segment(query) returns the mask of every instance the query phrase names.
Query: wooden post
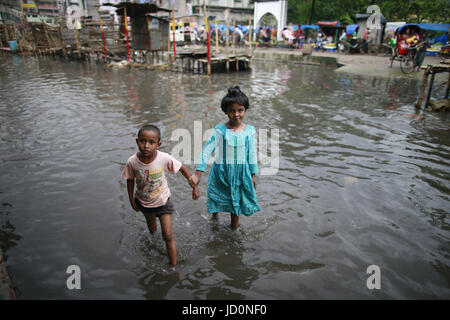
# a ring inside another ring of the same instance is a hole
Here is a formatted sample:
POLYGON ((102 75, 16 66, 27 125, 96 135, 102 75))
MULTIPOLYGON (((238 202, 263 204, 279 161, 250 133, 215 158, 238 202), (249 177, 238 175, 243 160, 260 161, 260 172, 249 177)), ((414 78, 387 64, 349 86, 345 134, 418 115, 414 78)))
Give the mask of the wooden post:
POLYGON ((230 8, 228 8, 226 12, 226 33, 226 67, 226 71, 229 72, 229 24, 230 12, 230 8))
POLYGON ((428 70, 429 69, 425 70, 422 81, 422 83, 419 95, 418 100, 416 104, 416 108, 421 108, 422 103, 426 86, 427 85, 428 77, 429 74, 428 70))
POLYGON ((105 39, 103 28, 103 24, 100 13, 99 15, 99 18, 101 34, 103 46, 104 54, 104 62, 108 61, 107 60, 107 55, 105 39))
POLYGON ((7 48, 8 46, 9 36, 7 30, 6 24, 3 24, 3 28, 4 30, 3 32, 5 36, 6 46, 7 48))
POLYGON ((127 54, 127 58, 129 62, 130 60, 130 55, 129 42, 128 29, 127 18, 126 7, 124 7, 124 14, 125 32, 126 38, 127 54))
POLYGON ((43 25, 44 29, 46 38, 48 43, 48 48, 49 50, 52 46, 51 45, 51 41, 50 37, 48 33, 48 29, 46 25, 44 23, 43 25))
MULTIPOLYGON (((5 31, 5 33, 7 41, 8 42, 10 41, 9 32, 9 27, 6 25, 4 25, 5 31)), ((9 43, 8 44, 9 46, 9 43)))
POLYGON ((59 34, 60 44, 61 42, 62 52, 63 54, 65 59, 67 59, 67 50, 64 44, 63 35, 63 24, 64 23, 60 22, 58 30, 59 34))
POLYGON ((151 43, 150 26, 150 19, 148 15, 146 17, 148 32, 148 48, 146 58, 147 63, 148 65, 150 61, 149 56, 151 48, 151 43))
POLYGON ((170 65, 171 63, 169 62, 170 48, 170 25, 169 23, 168 38, 168 44, 167 48, 168 64, 170 65))
POLYGON ((28 21, 22 7, 22 13, 24 21, 25 26, 24 27, 24 31, 26 32, 31 48, 32 53, 34 50, 33 41, 32 43, 31 33, 30 33, 28 21))
POLYGON ((203 5, 204 14, 205 26, 205 30, 207 37, 207 62, 208 60, 207 71, 208 75, 211 75, 211 66, 210 47, 210 35, 209 26, 206 8, 206 3, 204 0, 203 5))
POLYGON ((35 44, 33 40, 33 33, 29 23, 28 22, 27 20, 26 23, 28 36, 29 42, 30 40, 31 48, 32 52, 34 53, 36 49, 35 44))
POLYGON ((18 38, 16 37, 17 44, 21 55, 23 55, 23 47, 21 42, 22 36, 22 32, 18 31, 15 31, 15 34, 19 33, 19 37, 18 38))
POLYGON ((174 54, 173 59, 173 63, 176 63, 176 50, 175 33, 175 23, 174 8, 174 4, 172 4, 172 21, 173 27, 172 25, 173 37, 173 50, 174 54))
POLYGON ((252 18, 249 16, 249 50, 249 60, 248 67, 251 71, 252 67, 252 18))
POLYGON ((431 72, 431 75, 429 87, 427 96, 425 106, 428 106, 429 104, 430 99, 433 85, 435 75, 434 71, 432 74, 431 72))
POLYGON ((79 31, 75 26, 74 31, 76 44, 78 52, 78 58, 81 59, 81 46, 79 34, 79 31))

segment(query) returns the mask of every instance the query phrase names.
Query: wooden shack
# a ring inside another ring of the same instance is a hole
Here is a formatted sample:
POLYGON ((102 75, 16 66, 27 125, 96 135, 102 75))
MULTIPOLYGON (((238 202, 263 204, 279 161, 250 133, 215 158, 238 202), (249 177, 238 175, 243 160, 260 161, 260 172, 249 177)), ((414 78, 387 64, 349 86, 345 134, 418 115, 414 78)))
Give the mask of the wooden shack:
POLYGON ((137 17, 132 20, 132 47, 136 50, 161 51, 167 51, 168 49, 169 25, 169 21, 166 19, 148 14, 144 17, 137 17))
POLYGON ((131 47, 135 50, 144 50, 151 51, 168 50, 169 24, 169 20, 153 15, 158 12, 171 12, 171 10, 159 7, 155 4, 151 3, 138 3, 123 2, 116 4, 102 4, 116 7, 116 14, 121 17, 130 17, 131 29, 131 47))

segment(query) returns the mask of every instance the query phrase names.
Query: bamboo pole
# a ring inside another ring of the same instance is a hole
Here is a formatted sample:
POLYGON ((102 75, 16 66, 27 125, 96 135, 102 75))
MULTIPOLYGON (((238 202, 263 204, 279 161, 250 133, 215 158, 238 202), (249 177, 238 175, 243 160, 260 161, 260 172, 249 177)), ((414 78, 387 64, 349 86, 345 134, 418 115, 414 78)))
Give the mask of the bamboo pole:
POLYGON ((210 35, 209 26, 206 8, 206 3, 204 0, 203 5, 204 14, 205 26, 205 30, 207 37, 207 62, 208 60, 207 71, 208 75, 211 75, 211 66, 210 47, 210 35))
POLYGON ((249 68, 251 71, 252 67, 252 34, 252 19, 253 18, 249 17, 249 68))
POLYGON ((104 60, 106 63, 107 59, 107 53, 105 39, 103 28, 103 24, 100 13, 99 15, 99 18, 101 34, 103 47, 104 55, 104 60))
POLYGON ((418 100, 416 104, 416 108, 421 108, 425 91, 425 87, 426 89, 429 74, 428 70, 425 70, 422 81, 422 85, 421 86, 419 95, 418 100))
POLYGON ((125 30, 126 40, 127 54, 127 58, 129 62, 130 60, 130 55, 129 42, 128 27, 127 18, 126 7, 124 7, 124 16, 125 30))
POLYGON ((230 9, 228 8, 226 12, 226 49, 226 71, 229 72, 229 23, 230 13, 230 9))
POLYGON ((173 62, 176 63, 176 47, 175 30, 175 21, 174 8, 174 4, 172 4, 172 23, 173 41, 173 49, 174 55, 173 62))
POLYGON ((428 106, 429 104, 430 99, 433 85, 435 75, 434 71, 433 73, 431 73, 430 83, 429 85, 428 92, 426 100, 425 106, 428 106))

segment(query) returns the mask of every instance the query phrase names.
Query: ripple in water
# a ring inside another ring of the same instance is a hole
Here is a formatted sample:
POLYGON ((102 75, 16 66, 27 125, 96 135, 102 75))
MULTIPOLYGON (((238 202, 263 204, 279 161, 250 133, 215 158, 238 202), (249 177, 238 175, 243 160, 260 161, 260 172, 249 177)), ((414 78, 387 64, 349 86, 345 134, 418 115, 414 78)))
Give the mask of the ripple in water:
MULTIPOLYGON (((255 299, 388 298, 449 298, 449 257, 449 118, 447 114, 426 114, 426 120, 418 124, 410 118, 419 84, 415 79, 388 79, 354 75, 312 66, 255 63, 252 73, 215 74, 211 77, 174 73, 161 73, 144 70, 114 70, 82 63, 65 63, 58 60, 1 56, 0 155, 2 186, 0 190, 0 239, 19 298, 194 299, 255 299), (125 182, 119 178, 127 158, 136 151, 135 134, 143 123, 152 123, 160 126, 163 136, 162 152, 170 152, 178 142, 169 139, 175 129, 187 129, 192 135, 194 121, 202 121, 203 132, 226 119, 219 105, 227 87, 238 85, 249 95, 251 104, 246 121, 260 129, 279 129, 279 169, 275 175, 260 175, 257 193, 262 210, 251 217, 243 217, 238 231, 229 231, 229 214, 222 214, 217 221, 212 220, 205 207, 207 174, 202 177, 200 201, 190 200, 190 189, 181 174, 168 176, 177 210, 172 215, 180 265, 173 269, 169 265, 159 226, 155 235, 149 235, 143 216, 130 209, 125 182), (82 292, 74 293, 64 289, 67 265, 79 264, 84 280, 82 292), (366 289, 367 267, 373 264, 381 266, 382 290, 375 292, 366 289)), ((445 89, 438 86, 434 93, 439 98, 445 89)))

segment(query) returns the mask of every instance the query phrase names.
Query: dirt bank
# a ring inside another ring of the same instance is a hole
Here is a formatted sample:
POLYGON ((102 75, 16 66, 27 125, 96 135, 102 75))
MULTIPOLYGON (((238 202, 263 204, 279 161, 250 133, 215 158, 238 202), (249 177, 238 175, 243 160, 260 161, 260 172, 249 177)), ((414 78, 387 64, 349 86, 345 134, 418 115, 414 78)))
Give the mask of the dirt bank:
MULTIPOLYGON (((280 57, 285 57, 292 56, 293 58, 286 58, 282 60, 287 61, 292 60, 292 62, 317 64, 315 63, 323 60, 325 65, 332 65, 332 59, 337 67, 336 72, 347 72, 351 73, 376 76, 394 78, 402 77, 411 78, 422 78, 424 72, 416 72, 406 75, 400 70, 400 65, 398 61, 394 61, 392 68, 388 67, 390 62, 388 56, 376 56, 365 54, 344 54, 332 52, 313 52, 312 57, 308 58, 305 56, 302 58, 301 50, 295 49, 284 49, 262 48, 257 48, 254 52, 254 59, 277 60, 278 62, 280 57)), ((423 65, 432 64, 438 64, 440 60, 439 57, 426 56, 423 65)))

